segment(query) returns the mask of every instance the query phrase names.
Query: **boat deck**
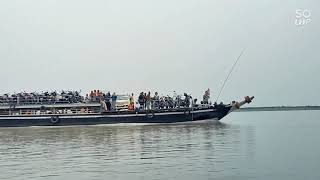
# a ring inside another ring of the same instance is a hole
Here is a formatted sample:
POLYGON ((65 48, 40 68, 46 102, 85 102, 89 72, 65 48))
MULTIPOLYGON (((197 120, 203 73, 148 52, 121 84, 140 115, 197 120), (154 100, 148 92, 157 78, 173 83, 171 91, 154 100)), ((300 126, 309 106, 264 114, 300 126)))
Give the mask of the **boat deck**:
POLYGON ((139 111, 123 109, 112 111, 103 111, 100 103, 74 103, 72 104, 60 104, 44 105, 40 104, 34 105, 22 105, 13 107, 7 106, 0 106, 0 117, 6 116, 17 117, 25 117, 36 116, 34 117, 49 116, 56 115, 61 116, 65 116, 88 115, 115 115, 138 114, 152 114, 156 113, 177 112, 187 112, 203 110, 214 109, 218 109, 219 105, 214 107, 209 105, 204 107, 203 106, 191 107, 169 108, 157 109, 159 108, 153 109, 140 109, 139 111))

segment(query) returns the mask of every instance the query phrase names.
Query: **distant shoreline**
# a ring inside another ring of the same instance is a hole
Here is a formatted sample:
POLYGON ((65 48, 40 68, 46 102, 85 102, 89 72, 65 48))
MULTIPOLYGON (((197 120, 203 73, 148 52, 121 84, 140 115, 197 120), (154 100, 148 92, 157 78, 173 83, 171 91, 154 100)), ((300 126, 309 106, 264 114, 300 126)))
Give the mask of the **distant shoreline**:
POLYGON ((239 112, 256 111, 297 111, 316 110, 320 110, 320 106, 273 106, 269 107, 248 107, 242 108, 236 111, 239 112))

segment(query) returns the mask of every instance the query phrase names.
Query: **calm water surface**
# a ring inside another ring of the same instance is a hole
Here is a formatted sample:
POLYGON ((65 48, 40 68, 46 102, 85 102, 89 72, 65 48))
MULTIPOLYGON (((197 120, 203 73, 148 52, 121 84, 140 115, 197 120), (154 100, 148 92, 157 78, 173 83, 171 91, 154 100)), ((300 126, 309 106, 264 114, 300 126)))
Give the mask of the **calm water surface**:
POLYGON ((180 124, 158 125, 125 125, 54 127, 4 128, 0 128, 0 179, 129 179, 176 179, 180 180, 223 179, 300 179, 320 179, 320 111, 302 111, 298 112, 242 112, 234 113, 227 117, 221 122, 208 121, 180 124))

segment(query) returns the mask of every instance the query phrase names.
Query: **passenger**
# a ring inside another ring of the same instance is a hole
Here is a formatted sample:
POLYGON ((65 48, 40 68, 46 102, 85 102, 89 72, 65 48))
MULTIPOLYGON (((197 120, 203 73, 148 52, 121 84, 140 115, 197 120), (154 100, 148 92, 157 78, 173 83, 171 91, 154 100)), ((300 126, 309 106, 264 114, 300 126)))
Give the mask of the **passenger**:
POLYGON ((93 93, 92 101, 95 102, 97 102, 97 98, 96 93, 97 95, 96 90, 94 90, 93 93))
POLYGON ((100 92, 101 91, 97 90, 95 96, 96 94, 96 102, 99 102, 100 100, 100 92))
POLYGON ((129 104, 128 107, 129 112, 130 111, 134 110, 134 104, 129 104))
POLYGON ((144 105, 144 109, 146 109, 146 105, 147 97, 147 93, 144 93, 143 98, 144 105))
POLYGON ((202 104, 209 104, 210 94, 210 89, 206 90, 203 96, 203 99, 202 104))
POLYGON ((144 109, 144 94, 145 93, 141 92, 138 98, 138 101, 140 105, 141 110, 142 109, 144 109))
POLYGON ((190 96, 186 93, 184 93, 185 99, 185 107, 190 107, 190 100, 191 96, 190 96))
POLYGON ((112 101, 112 110, 116 110, 116 105, 117 95, 114 93, 116 92, 114 92, 111 97, 112 101))
POLYGON ((105 103, 106 101, 107 108, 110 112, 111 109, 111 101, 110 103, 111 95, 109 91, 105 96, 105 103))
POLYGON ((155 94, 153 98, 153 107, 154 109, 158 109, 159 107, 159 97, 158 92, 155 92, 155 94))
POLYGON ((172 97, 173 104, 173 108, 176 108, 177 106, 177 95, 176 91, 173 91, 173 99, 172 97))
POLYGON ((129 98, 129 104, 134 104, 134 95, 133 92, 129 98))
POLYGON ((176 100, 176 107, 179 108, 181 107, 182 99, 181 100, 181 95, 177 95, 176 100))
POLYGON ((148 95, 147 93, 145 100, 146 98, 146 109, 150 110, 151 108, 151 94, 149 90, 148 95))
POLYGON ((90 98, 88 94, 86 94, 85 101, 85 103, 88 103, 90 100, 90 98))
POLYGON ((174 106, 173 102, 173 98, 168 95, 166 98, 167 106, 167 108, 173 108, 174 106))
POLYGON ((136 102, 135 105, 135 111, 137 114, 140 110, 140 106, 139 102, 136 102))
POLYGON ((164 108, 167 109, 168 109, 168 101, 166 96, 163 97, 164 101, 164 108))
POLYGON ((101 105, 102 110, 104 111, 108 111, 111 109, 108 108, 107 104, 103 98, 105 97, 101 97, 100 103, 101 105))
POLYGON ((165 107, 165 101, 164 97, 161 97, 159 103, 159 108, 162 109, 165 107))

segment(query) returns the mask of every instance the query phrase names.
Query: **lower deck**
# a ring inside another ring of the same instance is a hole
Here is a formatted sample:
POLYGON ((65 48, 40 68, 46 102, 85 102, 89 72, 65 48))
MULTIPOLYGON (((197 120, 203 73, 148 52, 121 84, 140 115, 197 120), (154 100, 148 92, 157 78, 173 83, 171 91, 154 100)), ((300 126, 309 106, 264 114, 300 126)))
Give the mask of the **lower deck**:
POLYGON ((126 123, 169 123, 191 121, 209 119, 221 119, 229 113, 231 106, 218 106, 220 107, 200 108, 189 108, 167 109, 150 110, 132 111, 115 111, 98 113, 96 112, 84 112, 60 114, 59 113, 45 114, 38 114, 4 115, 0 115, 0 127, 30 126, 71 125, 86 125, 103 124, 126 123))

